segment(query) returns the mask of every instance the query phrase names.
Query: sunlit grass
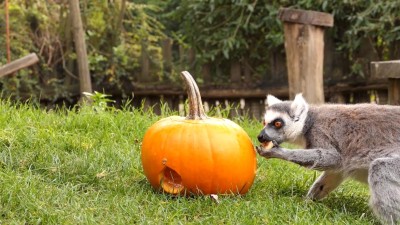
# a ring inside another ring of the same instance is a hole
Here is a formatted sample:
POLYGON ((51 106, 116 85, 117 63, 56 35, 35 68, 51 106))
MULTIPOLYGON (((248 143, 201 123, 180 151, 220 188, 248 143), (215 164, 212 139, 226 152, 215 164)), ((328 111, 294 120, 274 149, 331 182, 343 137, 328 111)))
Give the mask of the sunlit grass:
MULTIPOLYGON (((133 108, 98 110, 88 107, 71 109, 43 110, 33 104, 12 104, 3 100, 0 105, 0 218, 2 224, 170 224, 338 224, 372 224, 377 223, 368 207, 368 190, 365 186, 352 182, 348 182, 341 186, 326 199, 320 202, 304 201, 304 196, 318 173, 278 160, 268 160, 258 157, 258 167, 256 179, 248 194, 241 196, 220 196, 220 203, 216 204, 209 196, 189 197, 173 197, 154 191, 146 180, 142 170, 140 158, 140 147, 142 138, 147 128, 160 118, 174 114, 164 106, 162 116, 155 115, 150 111, 144 111, 140 108, 133 108)), ((255 143, 260 127, 259 122, 244 117, 234 120, 246 130, 255 143)))

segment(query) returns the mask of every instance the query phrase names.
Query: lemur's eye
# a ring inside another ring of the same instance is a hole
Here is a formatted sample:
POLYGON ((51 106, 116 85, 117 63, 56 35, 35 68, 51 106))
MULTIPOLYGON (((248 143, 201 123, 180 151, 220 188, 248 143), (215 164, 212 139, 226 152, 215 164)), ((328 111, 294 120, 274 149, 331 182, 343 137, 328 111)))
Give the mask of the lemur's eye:
POLYGON ((278 121, 274 121, 273 126, 274 124, 274 127, 278 129, 282 127, 282 125, 283 125, 281 121, 277 120, 278 121))

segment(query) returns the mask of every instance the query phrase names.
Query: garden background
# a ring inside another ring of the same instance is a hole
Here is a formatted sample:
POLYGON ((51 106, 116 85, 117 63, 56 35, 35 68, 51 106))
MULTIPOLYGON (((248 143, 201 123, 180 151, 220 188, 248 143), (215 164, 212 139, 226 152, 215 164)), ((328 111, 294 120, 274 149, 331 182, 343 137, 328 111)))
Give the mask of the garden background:
MULTIPOLYGON (((134 105, 140 105, 144 98, 147 106, 158 105, 154 108, 158 113, 160 100, 166 101, 172 109, 177 109, 184 100, 184 92, 179 75, 180 71, 186 70, 192 73, 200 87, 204 100, 212 106, 220 104, 240 106, 256 118, 262 114, 265 95, 269 93, 287 99, 287 75, 282 22, 276 17, 280 8, 288 7, 325 12, 334 15, 334 27, 325 30, 324 83, 326 101, 333 102, 340 100, 347 103, 364 102, 378 99, 379 103, 387 103, 387 85, 385 80, 370 79, 370 61, 397 59, 399 52, 400 27, 399 20, 400 3, 394 0, 384 1, 327 1, 322 0, 226 1, 222 0, 208 1, 129 1, 125 0, 101 1, 81 0, 80 5, 86 40, 91 79, 94 90, 112 95, 118 101, 132 97, 134 105)), ((75 104, 79 96, 79 83, 68 0, 40 1, 14 0, 9 2, 11 47, 11 56, 14 60, 33 52, 41 58, 37 65, 0 80, 3 95, 19 99, 33 98, 47 105, 58 103, 75 104)), ((6 46, 4 6, 0 10, 0 46, 6 46)), ((6 51, 0 51, 0 65, 7 62, 6 51)))

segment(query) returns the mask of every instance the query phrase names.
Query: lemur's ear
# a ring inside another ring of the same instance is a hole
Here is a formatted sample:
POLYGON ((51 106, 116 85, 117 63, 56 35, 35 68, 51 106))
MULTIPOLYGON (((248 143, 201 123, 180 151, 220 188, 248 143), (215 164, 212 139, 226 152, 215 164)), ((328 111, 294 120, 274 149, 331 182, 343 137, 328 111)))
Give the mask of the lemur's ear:
POLYGON ((291 115, 293 119, 295 122, 306 118, 308 111, 308 104, 303 97, 301 93, 296 95, 294 100, 291 105, 291 115))
POLYGON ((275 97, 271 95, 267 95, 267 105, 270 106, 271 106, 278 103, 282 102, 282 101, 275 97))

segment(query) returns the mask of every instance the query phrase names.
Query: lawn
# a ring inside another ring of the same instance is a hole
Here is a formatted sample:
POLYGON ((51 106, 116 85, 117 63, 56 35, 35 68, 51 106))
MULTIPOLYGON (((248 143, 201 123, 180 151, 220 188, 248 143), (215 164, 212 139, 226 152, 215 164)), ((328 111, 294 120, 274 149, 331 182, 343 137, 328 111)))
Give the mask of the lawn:
MULTIPOLYGON (((14 104, 9 101, 0 101, 0 218, 1 224, 195 224, 377 224, 368 205, 368 188, 363 185, 350 181, 341 186, 326 199, 319 202, 305 201, 304 196, 318 173, 286 162, 275 160, 266 160, 258 156, 258 167, 255 181, 249 192, 243 196, 219 196, 220 204, 215 203, 209 196, 189 197, 174 197, 154 191, 146 180, 141 167, 140 154, 141 139, 149 126, 162 117, 177 114, 164 108, 163 115, 158 116, 149 111, 144 111, 139 108, 125 107, 119 110, 111 108, 106 109, 89 107, 66 109, 45 110, 32 103, 14 104)), ((259 122, 240 117, 236 122, 244 128, 256 144, 256 137, 261 127, 259 122)))

